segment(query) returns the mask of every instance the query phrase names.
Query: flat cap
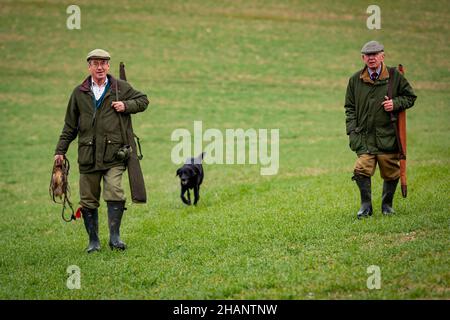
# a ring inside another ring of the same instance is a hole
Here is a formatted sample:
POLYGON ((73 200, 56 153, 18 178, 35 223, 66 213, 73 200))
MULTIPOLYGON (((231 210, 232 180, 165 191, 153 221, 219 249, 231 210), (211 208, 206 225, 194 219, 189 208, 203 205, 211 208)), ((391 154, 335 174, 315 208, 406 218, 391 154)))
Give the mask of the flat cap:
POLYGON ((102 49, 95 49, 88 53, 87 57, 87 61, 89 61, 91 59, 97 59, 106 60, 110 60, 111 57, 109 53, 106 51, 102 49))
POLYGON ((371 54, 380 52, 384 51, 384 46, 380 43, 376 41, 369 41, 362 47, 361 52, 363 54, 371 54))

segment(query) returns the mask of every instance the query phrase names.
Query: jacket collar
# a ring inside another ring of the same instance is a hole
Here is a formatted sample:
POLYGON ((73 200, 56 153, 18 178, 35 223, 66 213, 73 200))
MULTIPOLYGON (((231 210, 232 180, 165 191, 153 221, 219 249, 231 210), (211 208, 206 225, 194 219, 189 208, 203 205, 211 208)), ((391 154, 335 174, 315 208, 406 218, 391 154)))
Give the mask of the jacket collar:
MULTIPOLYGON (((86 92, 90 92, 91 90, 91 76, 89 76, 80 84, 79 89, 81 91, 86 92)), ((112 93, 115 93, 117 84, 117 81, 112 75, 109 74, 107 75, 110 86, 112 93)))
MULTIPOLYGON (((368 68, 366 65, 361 71, 360 75, 360 79, 364 80, 362 81, 364 82, 374 84, 375 82, 371 79, 369 73, 368 68)), ((385 80, 389 78, 389 74, 387 66, 386 67, 385 63, 382 63, 382 66, 380 75, 378 79, 379 80, 385 80)))

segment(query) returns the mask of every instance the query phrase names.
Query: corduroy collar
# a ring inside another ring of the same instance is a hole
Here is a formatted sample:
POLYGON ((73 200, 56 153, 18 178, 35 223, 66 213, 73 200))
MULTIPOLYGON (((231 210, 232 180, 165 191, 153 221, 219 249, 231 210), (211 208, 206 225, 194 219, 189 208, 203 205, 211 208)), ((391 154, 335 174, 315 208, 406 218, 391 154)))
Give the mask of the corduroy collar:
MULTIPOLYGON (((374 82, 370 77, 367 66, 365 66, 361 71, 360 76, 360 80, 361 78, 364 82, 374 84, 374 82)), ((380 75, 378 78, 378 80, 384 80, 389 78, 389 73, 387 67, 385 63, 382 63, 382 67, 380 75)))

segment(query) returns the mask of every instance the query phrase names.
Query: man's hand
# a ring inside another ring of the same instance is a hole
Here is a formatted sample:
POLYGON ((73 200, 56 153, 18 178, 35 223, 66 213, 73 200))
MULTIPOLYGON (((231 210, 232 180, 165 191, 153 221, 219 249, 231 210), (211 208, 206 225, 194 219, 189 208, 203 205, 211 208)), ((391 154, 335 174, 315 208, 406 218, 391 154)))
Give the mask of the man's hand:
POLYGON ((393 101, 392 99, 389 99, 389 97, 385 96, 385 101, 382 102, 383 108, 384 106, 385 111, 389 112, 393 111, 394 108, 393 101))
POLYGON ((64 160, 64 155, 55 155, 54 158, 54 160, 56 163, 58 165, 62 164, 64 160))
POLYGON ((121 101, 114 101, 113 103, 112 101, 112 106, 116 111, 117 112, 124 112, 125 110, 125 104, 121 101))

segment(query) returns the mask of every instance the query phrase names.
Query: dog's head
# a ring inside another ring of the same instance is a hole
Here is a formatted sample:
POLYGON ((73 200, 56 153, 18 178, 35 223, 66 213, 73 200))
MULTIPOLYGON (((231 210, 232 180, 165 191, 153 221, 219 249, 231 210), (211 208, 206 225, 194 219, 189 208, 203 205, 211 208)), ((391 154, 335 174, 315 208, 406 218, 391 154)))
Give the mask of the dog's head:
POLYGON ((196 177, 198 173, 198 169, 197 171, 196 168, 192 166, 183 166, 177 170, 176 175, 180 177, 181 183, 183 185, 187 185, 192 178, 196 177))

